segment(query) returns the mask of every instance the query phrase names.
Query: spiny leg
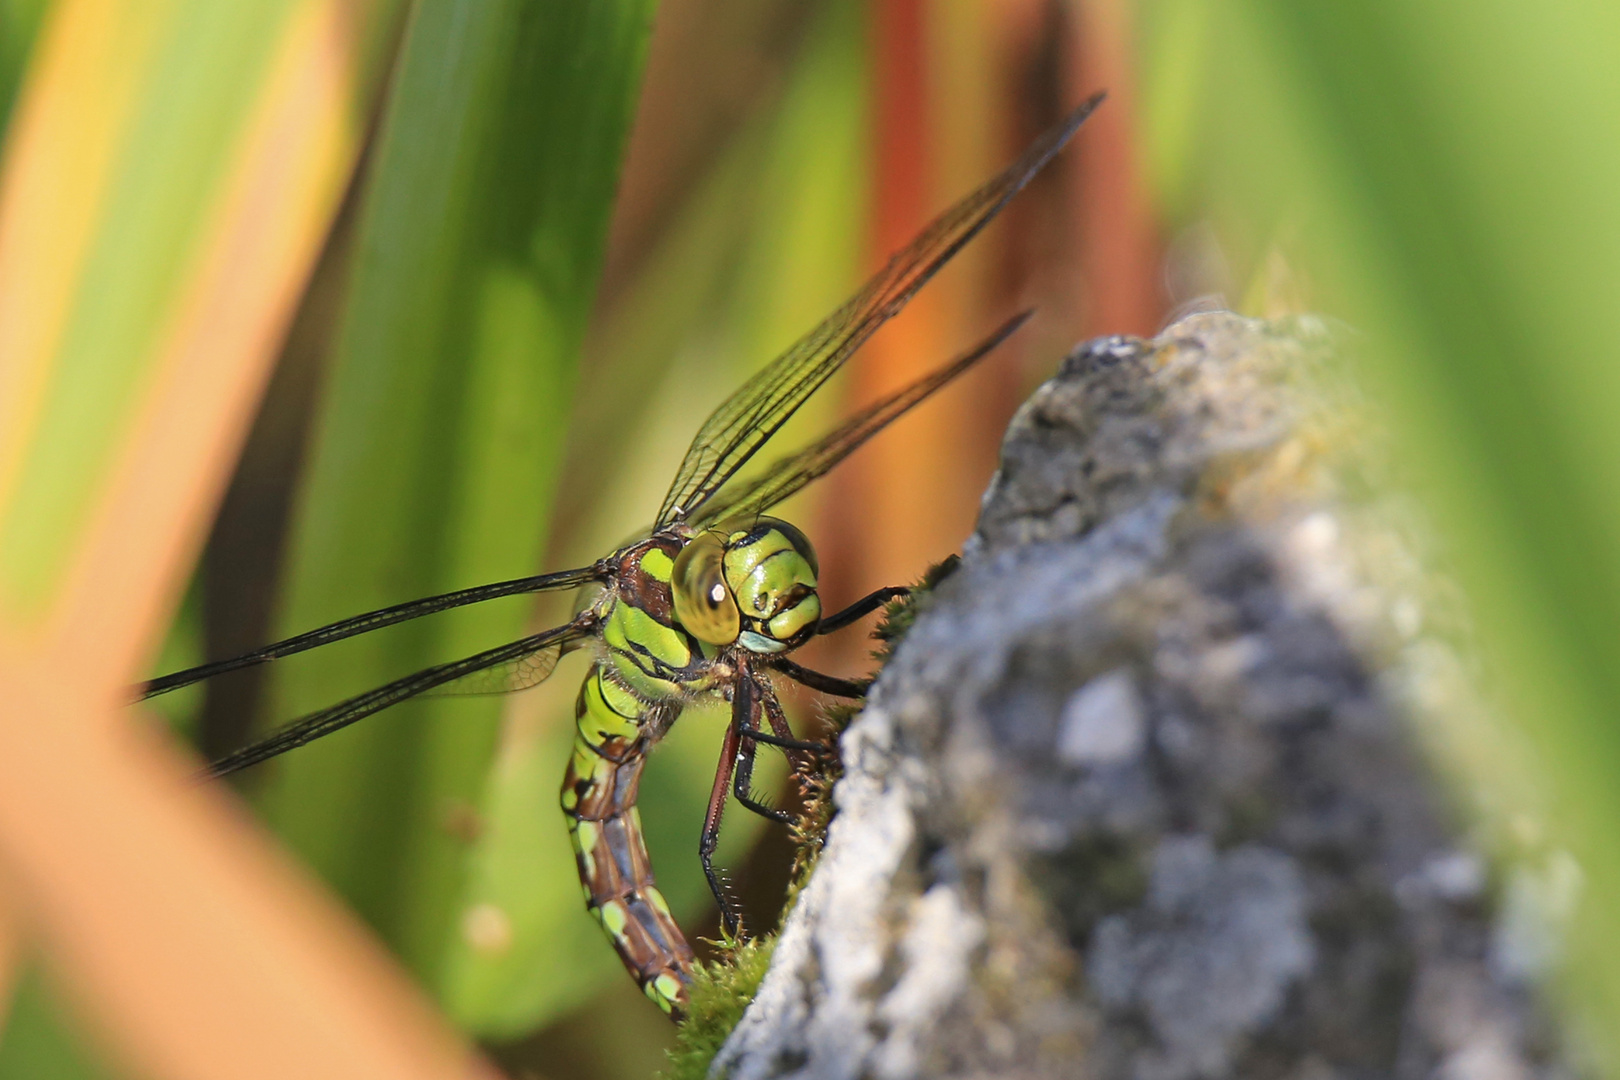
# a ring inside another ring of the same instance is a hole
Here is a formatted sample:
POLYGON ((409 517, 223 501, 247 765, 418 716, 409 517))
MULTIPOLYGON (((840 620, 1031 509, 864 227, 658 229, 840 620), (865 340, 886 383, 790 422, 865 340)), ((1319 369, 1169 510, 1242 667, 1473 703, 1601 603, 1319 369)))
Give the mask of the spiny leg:
POLYGON ((785 824, 793 822, 793 816, 787 812, 764 805, 753 798, 751 792, 751 779, 757 745, 756 740, 744 735, 741 739, 733 786, 733 792, 739 803, 754 813, 773 821, 785 824))
POLYGON ((809 774, 812 763, 810 755, 823 756, 830 752, 830 748, 823 743, 809 743, 796 739, 778 699, 770 687, 762 687, 764 709, 774 734, 779 741, 777 745, 782 746, 796 773, 802 776, 809 774), (797 747, 787 747, 788 743, 797 743, 797 747))
POLYGON ((794 816, 788 812, 764 806, 751 797, 750 785, 757 743, 782 746, 795 772, 801 774, 808 772, 810 762, 806 755, 810 753, 825 753, 827 749, 823 744, 804 742, 795 738, 773 690, 768 683, 755 683, 756 704, 747 715, 747 725, 740 733, 742 740, 733 792, 740 803, 757 814, 784 824, 793 822, 794 816), (775 735, 767 735, 759 729, 758 702, 762 704, 775 735))
POLYGON ((754 729, 748 729, 739 732, 741 739, 772 745, 788 751, 800 751, 820 755, 828 755, 831 751, 827 744, 784 737, 754 729))
POLYGON ((716 900, 725 932, 734 936, 740 931, 741 921, 724 890, 712 864, 712 858, 718 843, 720 827, 726 800, 741 741, 741 727, 736 718, 741 710, 750 709, 749 696, 746 689, 752 682, 749 678, 740 679, 733 701, 734 718, 725 735, 700 839, 699 851, 701 864, 710 889, 716 900))

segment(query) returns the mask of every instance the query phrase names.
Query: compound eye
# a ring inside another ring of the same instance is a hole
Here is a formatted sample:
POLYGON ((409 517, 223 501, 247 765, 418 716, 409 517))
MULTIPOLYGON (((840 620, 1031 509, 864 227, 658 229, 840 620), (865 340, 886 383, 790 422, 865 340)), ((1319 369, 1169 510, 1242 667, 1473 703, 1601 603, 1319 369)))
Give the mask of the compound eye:
POLYGON ((675 615, 684 627, 700 640, 715 645, 726 645, 735 641, 740 631, 740 615, 723 573, 724 543, 722 536, 706 531, 688 542, 674 561, 671 584, 675 615))
POLYGON ((819 562, 813 546, 807 536, 799 529, 787 521, 777 518, 760 517, 759 523, 768 523, 770 527, 781 533, 794 548, 807 565, 813 578, 819 578, 819 562))

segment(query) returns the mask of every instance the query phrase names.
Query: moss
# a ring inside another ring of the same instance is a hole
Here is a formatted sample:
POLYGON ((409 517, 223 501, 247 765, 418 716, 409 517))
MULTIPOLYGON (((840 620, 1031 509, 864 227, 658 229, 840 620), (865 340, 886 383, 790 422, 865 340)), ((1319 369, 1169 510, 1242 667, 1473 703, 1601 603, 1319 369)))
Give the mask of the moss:
MULTIPOLYGON (((843 771, 841 760, 834 756, 823 759, 816 773, 800 779, 805 801, 804 811, 791 828, 797 851, 791 872, 783 919, 810 876, 834 812, 832 791, 843 771)), ((879 643, 871 655, 881 669, 926 605, 934 588, 957 569, 960 559, 953 554, 928 569, 909 594, 886 605, 872 636, 879 643)), ((860 705, 841 704, 828 707, 824 716, 840 736, 860 710, 860 705)))
POLYGON ((777 936, 773 935, 745 942, 727 941, 722 957, 696 966, 690 992, 690 1004, 687 1016, 678 1029, 676 1046, 669 1051, 669 1069, 661 1074, 664 1080, 704 1080, 714 1056, 733 1030, 756 993, 768 967, 777 936))
MULTIPOLYGON (((778 934, 774 932, 746 942, 728 939, 720 942, 721 956, 695 968, 687 1016, 678 1029, 676 1046, 669 1053, 670 1067, 663 1080, 703 1080, 716 1053, 729 1036, 756 993, 768 967, 778 934)), ((797 850, 781 918, 785 920, 813 871, 834 811, 832 791, 843 770, 836 753, 818 759, 815 771, 799 778, 805 801, 804 810, 790 828, 797 850)), ((909 595, 887 605, 873 636, 879 643, 872 655, 881 668, 924 608, 932 590, 955 570, 960 559, 953 555, 930 568, 909 595)), ((859 712, 859 705, 842 704, 829 707, 825 715, 839 735, 859 712)))
POLYGON ((892 602, 885 607, 883 616, 873 633, 879 644, 871 656, 881 665, 886 663, 901 639, 907 634, 920 613, 926 609, 934 589, 956 571, 960 563, 960 557, 953 554, 928 569, 918 584, 912 587, 910 594, 892 602))

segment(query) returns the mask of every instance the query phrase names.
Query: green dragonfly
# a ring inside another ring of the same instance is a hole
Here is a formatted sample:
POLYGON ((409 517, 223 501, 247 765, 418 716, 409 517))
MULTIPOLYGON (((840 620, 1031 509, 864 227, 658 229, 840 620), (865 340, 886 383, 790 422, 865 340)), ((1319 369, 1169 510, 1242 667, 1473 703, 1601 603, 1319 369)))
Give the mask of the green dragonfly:
POLYGON ((576 737, 560 794, 587 906, 644 992, 673 1019, 683 1016, 694 956, 653 880, 635 802, 646 755, 692 700, 719 696, 732 710, 700 840, 701 863, 729 933, 741 923, 711 863, 729 790, 746 809, 780 822, 792 816, 755 799, 750 788, 756 750, 761 743, 779 748, 801 769, 827 746, 795 739, 768 676, 772 672, 832 696, 861 697, 866 685, 800 667, 787 655, 813 637, 847 627, 908 590, 881 588, 835 614, 822 614, 815 549, 798 528, 765 512, 826 473, 884 427, 978 362, 1024 323, 1029 311, 1012 318, 971 350, 861 412, 818 441, 743 481, 735 476, 795 412, 1059 151, 1104 96, 1096 95, 1043 135, 1011 166, 942 214, 843 305, 726 399, 704 422, 682 461, 650 531, 589 566, 479 586, 357 615, 236 657, 156 678, 139 689, 141 698, 423 616, 500 597, 586 587, 597 590, 589 603, 564 625, 419 671, 304 717, 209 765, 207 774, 216 778, 262 762, 427 692, 515 691, 542 683, 564 653, 590 645, 595 655, 575 703, 576 737))

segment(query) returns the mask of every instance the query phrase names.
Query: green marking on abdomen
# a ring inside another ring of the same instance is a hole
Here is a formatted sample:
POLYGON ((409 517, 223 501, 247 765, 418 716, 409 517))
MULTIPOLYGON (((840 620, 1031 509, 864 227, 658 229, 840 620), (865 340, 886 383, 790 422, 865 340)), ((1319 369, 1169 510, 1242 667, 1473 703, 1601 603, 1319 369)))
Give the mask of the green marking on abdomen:
POLYGON ((587 676, 576 702, 576 738, 559 801, 570 821, 570 833, 587 906, 646 995, 675 1017, 683 1011, 693 956, 653 879, 634 798, 646 752, 644 729, 655 703, 644 701, 603 671, 599 661, 587 676))

